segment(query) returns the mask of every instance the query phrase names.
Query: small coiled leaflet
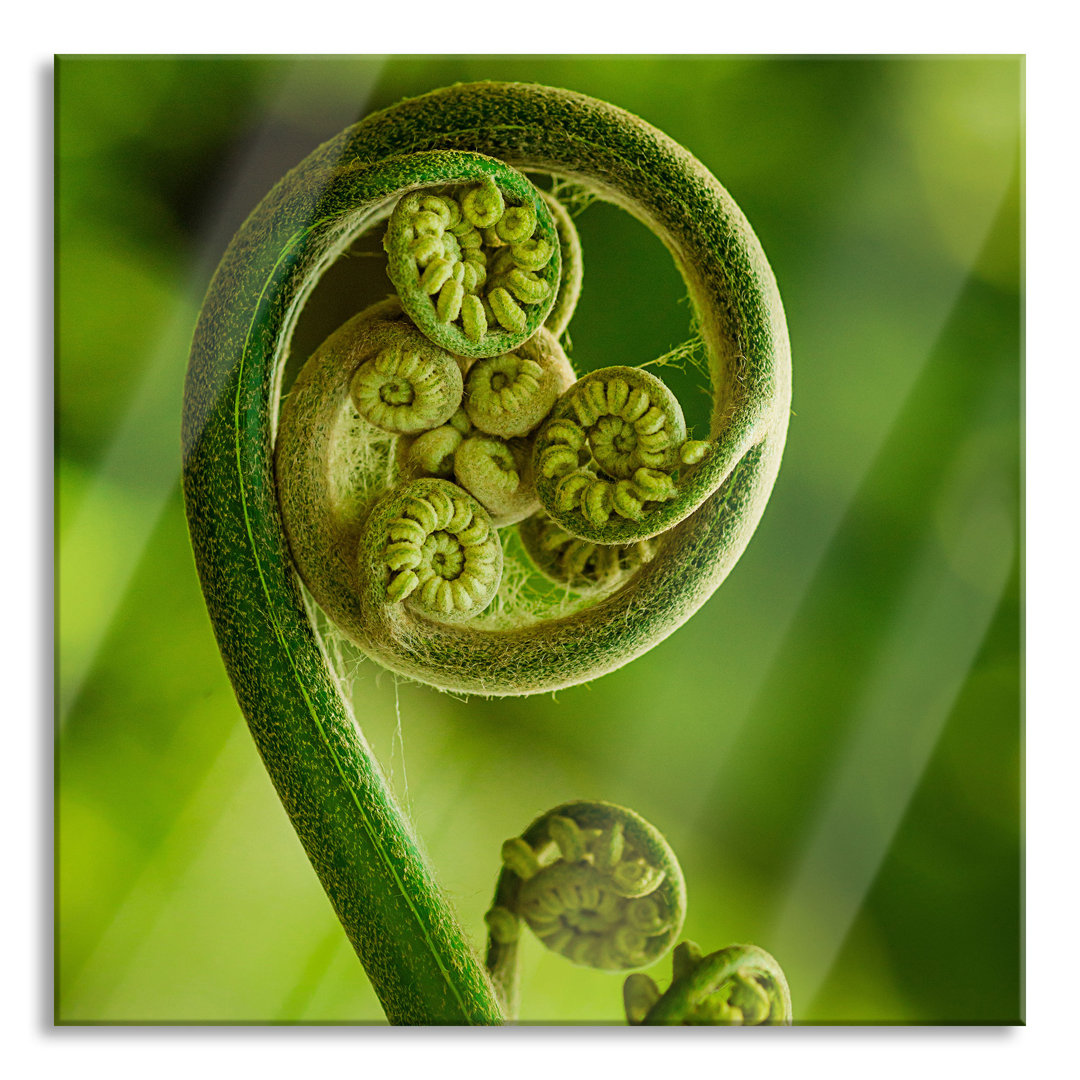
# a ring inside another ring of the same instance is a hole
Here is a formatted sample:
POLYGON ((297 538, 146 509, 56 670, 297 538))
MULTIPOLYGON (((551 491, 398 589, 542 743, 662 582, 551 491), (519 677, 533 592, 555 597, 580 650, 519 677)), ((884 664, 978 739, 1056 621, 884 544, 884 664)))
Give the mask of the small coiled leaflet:
POLYGON ((410 434, 428 430, 441 425, 451 417, 460 405, 463 389, 461 370, 458 363, 450 354, 434 345, 405 321, 396 321, 394 339, 358 368, 350 383, 350 394, 358 413, 378 428, 395 433, 410 434))
POLYGON ((506 438, 525 436, 537 429, 549 415, 557 399, 573 385, 576 377, 568 359, 554 334, 542 327, 532 338, 513 351, 477 361, 470 366, 464 385, 464 409, 471 423, 484 432, 506 438))
POLYGON ((521 523, 518 530, 523 546, 537 568, 549 579, 579 592, 612 588, 654 558, 663 538, 655 538, 624 545, 603 545, 571 535, 542 510, 521 523))
POLYGON ((685 888, 679 862, 660 832, 633 811, 604 802, 578 802, 559 806, 538 818, 520 835, 503 844, 503 865, 492 906, 485 917, 489 930, 487 965, 495 985, 511 1014, 516 1010, 518 974, 518 945, 523 921, 547 947, 577 964, 613 971, 645 966, 665 954, 679 934, 685 914, 685 888))
POLYGON ((629 975, 624 985, 624 1002, 628 1023, 635 1025, 788 1025, 793 1021, 790 993, 782 968, 770 954, 753 945, 734 945, 705 956, 694 942, 679 943, 672 955, 673 973, 671 987, 662 995, 654 980, 641 972, 629 975))
POLYGON ((484 177, 474 184, 411 192, 399 200, 391 216, 383 242, 388 258, 387 272, 409 316, 427 337, 459 356, 484 357, 507 353, 531 337, 552 311, 558 294, 561 262, 561 239, 546 202, 524 177, 508 168, 484 177))
POLYGON ((502 549, 489 516, 479 503, 455 485, 442 480, 421 478, 399 486, 377 505, 367 523, 359 545, 362 559, 365 551, 385 539, 375 567, 361 567, 360 574, 369 571, 384 588, 387 604, 406 603, 418 613, 445 622, 470 618, 487 608, 497 591, 502 571, 502 549))
POLYGON ((538 496, 548 514, 574 536, 604 544, 628 544, 654 536, 675 524, 687 513, 674 470, 699 464, 710 452, 708 442, 687 439, 682 411, 677 399, 660 379, 643 369, 613 366, 584 376, 562 397, 535 439, 534 460, 538 496), (666 514, 664 504, 674 505, 666 514))

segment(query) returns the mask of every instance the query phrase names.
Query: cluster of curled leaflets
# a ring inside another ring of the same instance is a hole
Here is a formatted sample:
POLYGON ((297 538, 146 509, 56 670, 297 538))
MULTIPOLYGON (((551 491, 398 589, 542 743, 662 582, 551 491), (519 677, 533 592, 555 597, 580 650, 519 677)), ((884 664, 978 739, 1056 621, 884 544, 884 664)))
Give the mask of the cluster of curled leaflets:
POLYGON ((502 586, 505 560, 516 557, 566 591, 597 600, 627 584, 660 550, 669 504, 678 504, 689 475, 713 451, 709 441, 688 439, 680 403, 660 379, 641 368, 614 365, 578 379, 558 337, 570 321, 582 281, 582 251, 569 215, 558 201, 509 168, 492 165, 482 180, 424 188, 401 196, 383 234, 388 275, 397 293, 358 312, 312 355, 286 401, 277 442, 277 481, 284 523, 302 578, 339 630, 388 665, 422 679, 416 641, 433 623, 473 628, 455 638, 460 654, 453 677, 435 676, 438 685, 498 693, 531 691, 550 673, 534 670, 529 683, 504 684, 501 667, 462 678, 469 656, 483 636, 503 639, 547 621, 521 589, 490 613, 502 586), (516 527, 521 546, 512 549, 499 531, 516 527), (393 457, 374 451, 392 438, 393 457), (325 482, 336 469, 345 487, 325 482))
MULTIPOLYGON (((685 885, 676 856, 657 829, 631 810, 606 803, 580 802, 556 807, 533 822, 523 834, 503 844, 503 865, 492 906, 485 917, 489 930, 487 968, 509 1016, 516 1015, 519 993, 519 943, 525 925, 547 947, 577 964, 614 972, 649 966, 667 954, 680 934, 686 910, 685 885)), ((767 952, 750 945, 735 945, 704 958, 696 943, 683 942, 674 949, 672 986, 662 995, 652 978, 640 972, 629 975, 623 987, 626 1013, 629 1024, 730 1025, 791 1024, 790 994, 781 968, 767 952)))
MULTIPOLYGON (((718 184, 683 151, 652 145, 673 177, 640 167, 647 148, 594 165, 592 153, 553 160, 531 138, 529 153, 474 136, 469 148, 415 152, 399 189, 373 205, 363 226, 381 233, 392 296, 364 304, 313 353, 284 402, 276 438, 276 488, 290 556, 315 602, 340 633, 387 668, 442 689, 496 696, 530 694, 587 681, 624 664, 677 628, 715 589, 748 541, 772 486, 786 430, 789 390, 787 339, 776 287, 752 232, 718 184), (613 201, 645 220, 666 241, 686 279, 713 386, 711 431, 690 437, 679 401, 663 380, 644 368, 652 357, 580 358, 594 369, 579 376, 561 344, 583 284, 583 253, 572 219, 557 197, 532 183, 544 173, 613 201)), ((656 143, 658 134, 640 124, 634 136, 656 143)))
MULTIPOLYGON (((393 1022, 492 1023, 505 1017, 493 976, 471 952, 359 732, 332 657, 343 637, 393 672, 440 689, 495 696, 535 694, 581 683, 626 665, 682 625, 718 587, 747 545, 768 500, 784 448, 790 400, 790 358, 785 319, 773 275, 750 225, 711 172, 667 136, 623 110, 569 91, 524 84, 482 83, 441 89, 374 114, 317 149, 276 185, 240 228, 213 277, 194 337, 184 399, 184 486, 193 550, 219 648, 257 745, 310 859, 393 1022), (584 253, 559 194, 613 202, 653 231, 671 253, 691 303, 696 348, 708 361, 712 407, 708 431, 690 435, 676 397, 639 356, 582 356, 576 372, 562 346, 582 287, 584 253), (293 331, 303 306, 327 269, 365 233, 381 237, 390 296, 355 298, 355 313, 312 354, 291 387, 284 382, 293 331)), ((654 856, 653 841, 634 824, 615 830, 566 814, 508 849, 506 899, 491 915, 499 949, 512 950, 515 919, 572 959, 608 967, 640 965, 673 941, 678 875, 630 880, 654 856)))

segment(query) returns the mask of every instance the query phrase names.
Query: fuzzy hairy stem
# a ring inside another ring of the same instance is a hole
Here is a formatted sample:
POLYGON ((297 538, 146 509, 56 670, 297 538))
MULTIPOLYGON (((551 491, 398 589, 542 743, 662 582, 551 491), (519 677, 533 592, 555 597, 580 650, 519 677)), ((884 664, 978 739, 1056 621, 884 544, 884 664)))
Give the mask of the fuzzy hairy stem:
POLYGON ((426 178, 422 166, 398 158, 368 169, 339 164, 339 155, 330 153, 338 183, 328 186, 320 181, 325 151, 316 151, 312 171, 303 165, 274 189, 232 241, 209 289, 195 333, 185 391, 183 427, 184 485, 191 539, 206 601, 224 662, 260 753, 300 839, 392 1023, 435 1024, 491 1024, 503 1020, 490 982, 439 890, 404 817, 391 796, 338 685, 306 611, 282 527, 273 478, 273 450, 280 385, 289 337, 301 304, 327 266, 390 197, 426 178))

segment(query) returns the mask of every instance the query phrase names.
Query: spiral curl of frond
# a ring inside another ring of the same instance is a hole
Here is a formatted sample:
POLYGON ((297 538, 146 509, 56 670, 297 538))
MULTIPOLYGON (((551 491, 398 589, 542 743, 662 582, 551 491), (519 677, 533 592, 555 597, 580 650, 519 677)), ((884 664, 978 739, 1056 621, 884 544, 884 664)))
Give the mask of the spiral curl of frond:
POLYGON ((471 423, 483 432, 505 438, 521 437, 532 433, 546 420, 559 397, 573 385, 576 377, 567 357, 553 334, 542 327, 532 338, 512 352, 478 360, 470 366, 464 385, 463 408, 471 423))
POLYGON ((449 420, 461 403, 463 388, 461 371, 457 362, 449 353, 432 346, 430 342, 403 322, 395 322, 395 339, 359 367, 350 382, 350 394, 358 413, 375 426, 393 433, 409 434, 432 429, 449 420))
POLYGON ((513 1009, 517 993, 517 951, 522 922, 549 948, 579 965, 614 971, 646 966, 665 954, 679 934, 685 913, 685 889, 678 861, 660 832, 633 811, 603 802, 578 802, 557 807, 535 820, 521 836, 507 840, 502 849, 503 866, 492 907, 485 917, 489 930, 488 969, 508 1008, 513 1009))
MULTIPOLYGON (((439 479, 418 479, 395 489, 371 514, 360 542, 361 553, 383 544, 374 579, 384 585, 386 603, 404 602, 428 617, 447 622, 468 618, 482 611, 493 599, 501 577, 503 554, 490 517, 481 505, 455 485, 439 479)), ((359 573, 371 573, 371 566, 361 566, 359 573)))
POLYGON ((639 368, 613 367, 594 372, 579 380, 560 400, 535 440, 534 461, 538 495, 548 514, 574 536, 606 544, 625 544, 649 538, 671 527, 671 521, 656 514, 661 505, 679 498, 678 479, 673 470, 700 463, 709 453, 708 441, 688 440, 680 402, 659 378, 639 368))

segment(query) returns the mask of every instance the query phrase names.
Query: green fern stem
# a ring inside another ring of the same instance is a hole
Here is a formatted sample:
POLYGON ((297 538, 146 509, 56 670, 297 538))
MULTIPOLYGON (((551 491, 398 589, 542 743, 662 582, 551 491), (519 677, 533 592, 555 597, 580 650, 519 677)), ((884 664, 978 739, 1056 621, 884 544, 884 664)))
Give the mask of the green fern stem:
POLYGON ((298 310, 319 276, 387 200, 412 184, 425 182, 424 161, 395 159, 365 168, 341 165, 339 153, 319 151, 271 192, 235 237, 213 279, 196 330, 185 391, 183 433, 185 493, 191 537, 206 601, 226 667, 261 755, 297 833, 392 1023, 487 1024, 503 1020, 488 978, 448 907, 345 702, 308 617, 282 529, 273 477, 273 444, 282 367, 298 310))

